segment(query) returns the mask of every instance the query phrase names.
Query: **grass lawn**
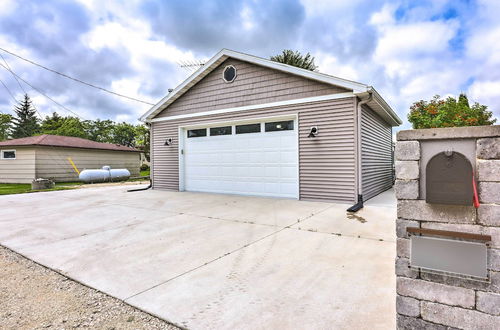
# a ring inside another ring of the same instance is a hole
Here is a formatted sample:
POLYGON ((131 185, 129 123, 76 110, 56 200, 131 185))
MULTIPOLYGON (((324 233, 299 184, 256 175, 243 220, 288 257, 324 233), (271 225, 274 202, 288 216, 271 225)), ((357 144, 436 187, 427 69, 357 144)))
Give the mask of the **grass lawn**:
POLYGON ((23 193, 37 192, 52 191, 61 190, 72 189, 72 186, 83 184, 79 182, 69 182, 67 183, 56 183, 55 187, 51 189, 41 190, 31 190, 31 184, 20 184, 0 183, 0 195, 16 194, 23 193))
MULTIPOLYGON (((52 191, 61 190, 72 189, 76 186, 86 184, 83 182, 59 182, 61 183, 56 183, 54 188, 50 189, 42 190, 31 190, 31 184, 0 183, 0 195, 16 194, 25 193, 37 192, 52 191)), ((140 171, 140 177, 145 177, 150 175, 150 170, 140 171)), ((137 178, 133 179, 130 179, 130 181, 138 181, 145 180, 142 178, 137 178)))

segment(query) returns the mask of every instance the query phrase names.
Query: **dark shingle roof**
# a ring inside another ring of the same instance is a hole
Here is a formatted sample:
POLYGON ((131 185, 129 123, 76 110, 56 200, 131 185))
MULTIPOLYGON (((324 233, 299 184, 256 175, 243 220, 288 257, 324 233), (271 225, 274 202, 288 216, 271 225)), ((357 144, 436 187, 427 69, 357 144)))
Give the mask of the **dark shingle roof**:
POLYGON ((74 148, 95 149, 117 151, 139 152, 141 151, 137 149, 116 144, 104 143, 97 142, 81 138, 64 136, 50 135, 42 135, 38 136, 34 136, 4 141, 0 142, 0 147, 11 146, 40 146, 63 147, 74 148))

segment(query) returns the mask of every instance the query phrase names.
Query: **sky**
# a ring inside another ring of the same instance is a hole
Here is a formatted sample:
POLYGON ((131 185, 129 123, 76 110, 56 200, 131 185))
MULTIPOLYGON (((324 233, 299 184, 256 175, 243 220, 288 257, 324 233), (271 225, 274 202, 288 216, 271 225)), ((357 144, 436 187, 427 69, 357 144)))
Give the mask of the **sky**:
MULTIPOLYGON (((206 61, 221 49, 226 48, 267 58, 289 48, 314 55, 320 72, 364 83, 375 87, 403 120, 403 130, 411 127, 406 118, 411 103, 437 95, 453 97, 464 91, 471 101, 487 105, 496 117, 500 117, 500 23, 497 17, 500 10, 500 1, 496 0, 431 0, 427 1, 407 0, 382 1, 374 0, 246 0, 184 1, 137 0, 117 1, 83 0, 73 1, 48 0, 42 1, 0 0, 0 47, 66 74, 107 89, 155 104, 192 73, 178 64, 184 61, 206 61)), ((84 119, 107 119, 137 123, 137 118, 149 109, 149 105, 117 97, 61 77, 0 51, 13 71, 32 85, 84 119)), ((22 83, 42 117, 55 111, 63 115, 73 115, 22 83)), ((24 92, 9 72, 0 66, 0 78, 17 100, 24 92)), ((11 113, 15 101, 0 83, 0 112, 11 113)))

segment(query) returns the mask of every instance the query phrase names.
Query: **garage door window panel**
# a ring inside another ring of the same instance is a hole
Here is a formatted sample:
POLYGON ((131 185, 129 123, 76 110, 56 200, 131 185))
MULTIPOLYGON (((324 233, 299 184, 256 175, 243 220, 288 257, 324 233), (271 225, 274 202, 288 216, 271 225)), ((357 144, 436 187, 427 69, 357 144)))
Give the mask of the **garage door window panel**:
POLYGON ((230 135, 232 134, 232 126, 225 126, 223 127, 216 127, 210 128, 210 136, 230 135))
POLYGON ((261 132, 261 124, 259 123, 255 124, 239 125, 236 126, 236 134, 258 133, 261 132))
POLYGON ((290 121, 282 121, 265 123, 265 131, 268 132, 278 131, 293 130, 294 128, 294 124, 293 120, 288 120, 290 121))
POLYGON ((187 132, 187 136, 188 138, 203 137, 207 136, 207 129, 195 129, 191 130, 188 130, 187 132))

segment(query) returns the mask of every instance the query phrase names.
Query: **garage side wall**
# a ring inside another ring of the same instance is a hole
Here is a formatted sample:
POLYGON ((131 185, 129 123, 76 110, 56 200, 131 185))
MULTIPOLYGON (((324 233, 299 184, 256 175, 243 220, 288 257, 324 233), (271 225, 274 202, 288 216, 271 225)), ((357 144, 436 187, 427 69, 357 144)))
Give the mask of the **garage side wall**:
POLYGON ((99 150, 70 148, 50 147, 36 147, 36 174, 38 178, 44 178, 51 179, 57 182, 74 181, 78 181, 78 175, 74 170, 68 159, 69 156, 80 171, 86 169, 98 169, 106 165, 111 166, 111 168, 125 168, 129 170, 132 176, 139 176, 140 154, 136 152, 128 152, 99 150))
POLYGON ((362 178, 363 198, 366 200, 390 188, 393 182, 393 175, 392 170, 393 166, 392 147, 392 131, 391 126, 381 119, 374 111, 367 107, 363 107, 362 114, 361 136, 362 140, 362 178))
POLYGON ((154 188, 177 191, 179 187, 179 127, 205 123, 243 120, 288 115, 298 114, 299 152, 299 162, 300 198, 306 200, 323 200, 352 203, 356 200, 355 184, 355 147, 354 142, 355 136, 354 97, 340 99, 284 106, 240 112, 156 122, 152 122, 152 144, 154 188), (308 138, 309 131, 312 126, 318 126, 320 133, 316 138, 308 138), (166 138, 173 138, 173 144, 169 146, 164 145, 166 138))
POLYGON ((0 150, 16 150, 16 159, 0 159, 0 183, 30 183, 35 177, 35 150, 30 147, 4 147, 0 150))

